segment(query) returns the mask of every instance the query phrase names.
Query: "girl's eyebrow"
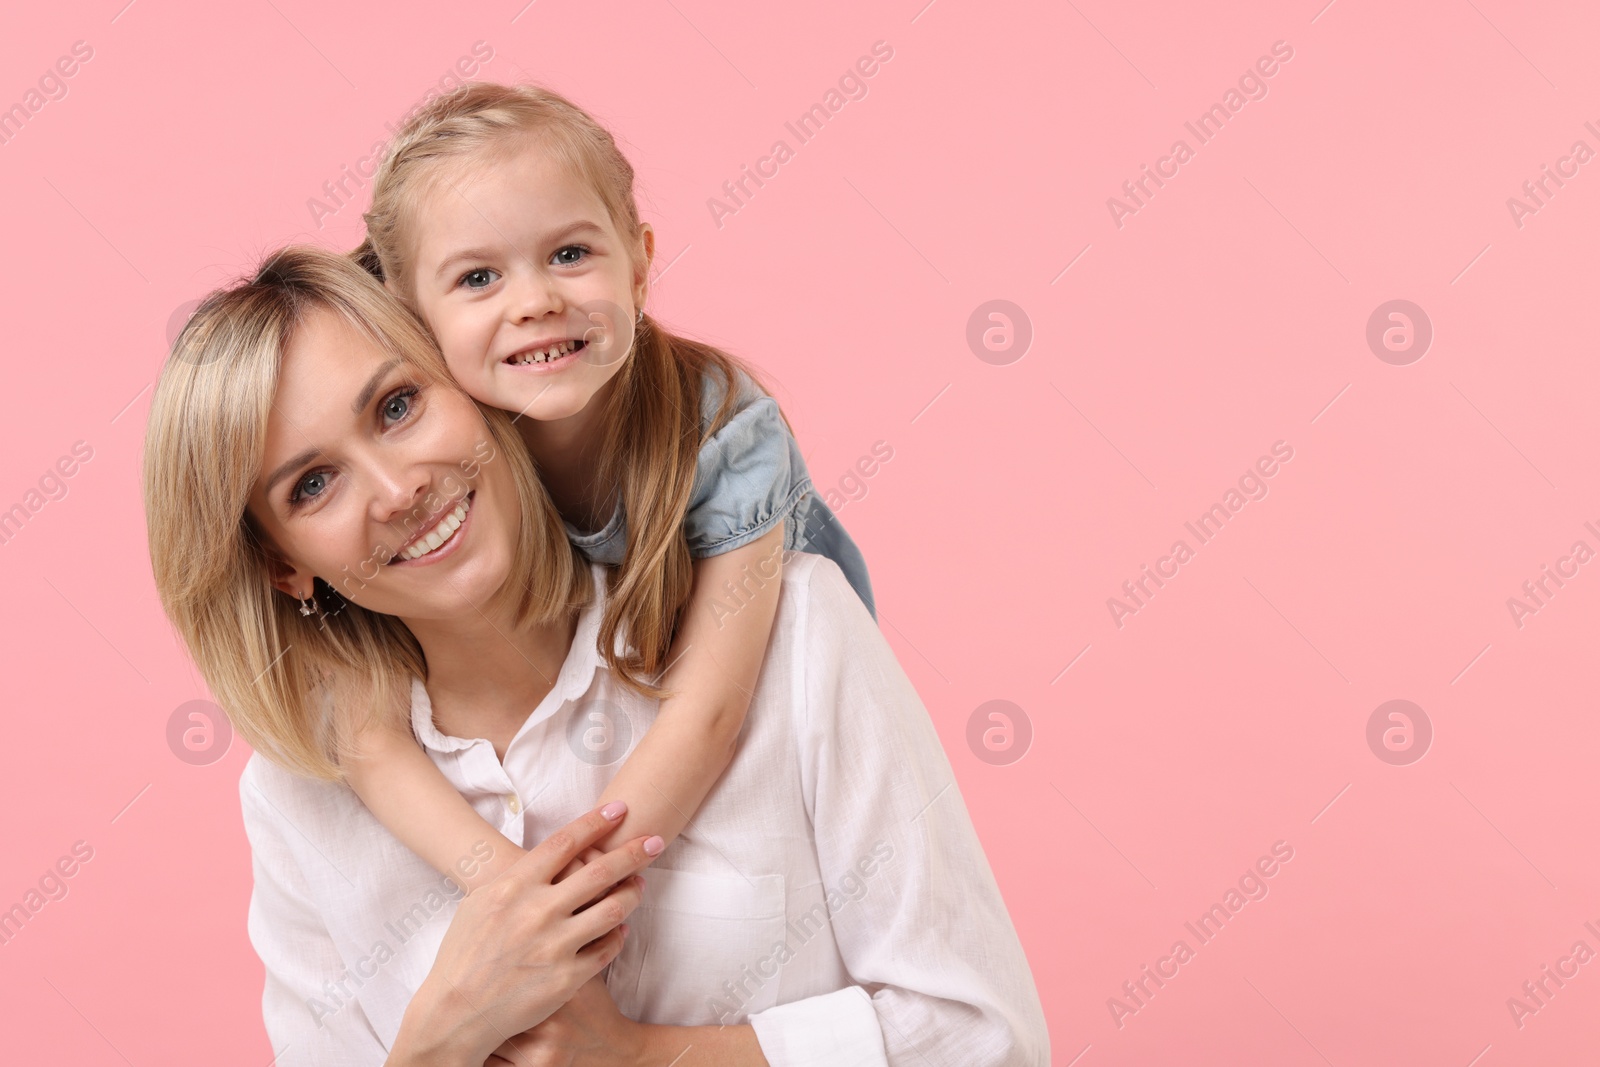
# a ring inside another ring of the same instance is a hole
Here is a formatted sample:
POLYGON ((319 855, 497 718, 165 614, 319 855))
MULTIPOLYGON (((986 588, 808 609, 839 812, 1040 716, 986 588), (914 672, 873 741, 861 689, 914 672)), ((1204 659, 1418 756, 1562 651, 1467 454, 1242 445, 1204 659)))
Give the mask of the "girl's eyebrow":
POLYGON ((457 261, 487 259, 492 255, 491 250, 477 247, 455 251, 443 260, 436 271, 435 279, 444 276, 457 261))
MULTIPOLYGON (((365 409, 390 371, 403 362, 401 358, 394 358, 381 365, 362 387, 352 405, 352 413, 358 415, 365 409)), ((321 448, 311 447, 298 454, 276 468, 269 477, 263 492, 269 494, 277 484, 295 470, 322 454, 321 448)))
MULTIPOLYGON (((555 232, 542 236, 541 243, 548 244, 562 241, 581 234, 590 234, 603 236, 605 231, 598 224, 585 219, 576 221, 555 232)), ((442 261, 435 274, 436 280, 448 273, 451 267, 459 261, 490 259, 498 250, 480 247, 474 247, 453 252, 442 261)))

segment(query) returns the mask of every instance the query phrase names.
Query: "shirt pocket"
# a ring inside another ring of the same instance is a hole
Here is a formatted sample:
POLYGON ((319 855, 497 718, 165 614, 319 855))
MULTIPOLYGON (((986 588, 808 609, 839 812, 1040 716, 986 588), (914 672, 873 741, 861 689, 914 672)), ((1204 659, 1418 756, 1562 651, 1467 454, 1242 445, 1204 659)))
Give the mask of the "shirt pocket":
POLYGON ((777 874, 755 876, 719 875, 652 867, 643 870, 646 886, 642 903, 628 920, 630 930, 622 951, 610 968, 606 983, 620 1011, 638 1022, 678 1025, 711 1025, 732 1023, 777 1004, 780 983, 779 958, 787 959, 787 951, 775 951, 785 942, 786 904, 784 876, 777 874))

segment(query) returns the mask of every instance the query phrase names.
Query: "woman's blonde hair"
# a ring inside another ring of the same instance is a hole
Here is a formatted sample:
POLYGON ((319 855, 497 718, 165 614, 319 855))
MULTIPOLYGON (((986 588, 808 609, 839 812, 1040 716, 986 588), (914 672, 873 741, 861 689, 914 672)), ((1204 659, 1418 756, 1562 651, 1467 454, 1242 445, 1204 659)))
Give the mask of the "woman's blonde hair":
MULTIPOLYGON (((618 486, 628 527, 623 563, 608 572, 608 596, 601 624, 600 649, 621 683, 653 697, 665 694, 653 681, 662 672, 678 619, 692 589, 692 564, 684 527, 701 444, 725 424, 736 406, 740 370, 765 393, 760 377, 750 366, 713 347, 675 335, 646 314, 638 330, 633 353, 613 380, 603 419, 599 484, 618 486), (713 373, 722 381, 722 400, 709 426, 701 426, 701 390, 713 373), (618 650, 618 634, 627 636, 623 652, 618 650)), ((634 196, 634 171, 607 131, 586 112, 555 92, 535 85, 511 85, 471 82, 429 103, 395 135, 373 180, 373 203, 365 217, 369 236, 352 256, 415 305, 413 246, 416 220, 428 195, 439 187, 447 164, 497 162, 533 140, 583 176, 598 194, 638 265, 642 252, 640 220, 634 196)))
MULTIPOLYGON (((253 277, 212 293, 202 301, 175 342, 156 387, 147 431, 143 490, 154 579, 164 608, 238 734, 256 750, 294 772, 325 779, 339 779, 339 762, 357 732, 379 714, 406 714, 410 706, 410 678, 428 676, 421 648, 401 620, 347 602, 318 578, 315 617, 302 617, 296 600, 272 587, 271 548, 246 507, 263 465, 267 427, 285 352, 311 309, 333 312, 437 388, 457 389, 425 327, 350 257, 311 247, 291 245, 267 257, 253 277)), ((493 452, 481 461, 510 463, 520 500, 519 538, 507 583, 499 593, 519 622, 551 623, 586 604, 592 591, 587 567, 571 545, 521 440, 506 413, 481 405, 493 452)))

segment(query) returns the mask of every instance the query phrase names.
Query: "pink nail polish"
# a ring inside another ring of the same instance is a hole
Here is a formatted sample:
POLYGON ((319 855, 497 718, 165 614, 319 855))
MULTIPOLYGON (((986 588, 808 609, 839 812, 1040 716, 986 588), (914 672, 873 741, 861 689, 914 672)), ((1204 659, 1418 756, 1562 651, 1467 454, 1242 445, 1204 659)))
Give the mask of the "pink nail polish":
POLYGON ((664 850, 664 840, 659 836, 652 836, 643 843, 643 851, 649 856, 653 857, 658 855, 664 850))
POLYGON ((603 807, 600 811, 603 817, 609 820, 615 820, 621 817, 626 812, 627 808, 625 802, 619 801, 615 801, 603 807))

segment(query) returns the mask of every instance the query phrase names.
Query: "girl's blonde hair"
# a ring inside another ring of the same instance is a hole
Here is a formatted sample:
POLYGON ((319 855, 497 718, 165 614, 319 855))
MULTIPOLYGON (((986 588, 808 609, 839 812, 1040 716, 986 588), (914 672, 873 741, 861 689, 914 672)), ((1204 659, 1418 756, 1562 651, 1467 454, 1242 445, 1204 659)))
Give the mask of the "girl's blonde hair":
MULTIPOLYGON (((148 426, 142 485, 154 579, 164 608, 239 735, 258 751, 294 772, 325 779, 340 779, 339 762, 357 732, 378 715, 409 712, 411 676, 428 676, 421 648, 400 619, 362 609, 317 579, 317 616, 304 618, 295 599, 273 588, 268 542, 246 507, 264 463, 266 431, 285 352, 311 309, 332 311, 435 387, 457 389, 425 327, 351 258, 312 247, 291 246, 268 256, 254 276, 206 296, 180 333, 157 382, 148 426)), ((480 404, 494 452, 480 461, 510 463, 520 500, 519 540, 502 597, 520 623, 551 623, 586 604, 592 591, 587 567, 576 553, 508 415, 480 404)))
MULTIPOLYGON (((616 376, 604 414, 599 484, 619 486, 628 529, 623 564, 608 573, 608 597, 601 625, 600 649, 621 683, 653 697, 667 692, 652 683, 662 670, 680 614, 692 590, 692 562, 683 528, 702 442, 727 423, 737 400, 739 370, 766 393, 753 368, 714 347, 675 335, 646 315, 638 331, 633 353, 616 376), (701 427, 701 390, 713 372, 722 380, 723 397, 709 427, 701 427), (625 651, 618 651, 618 633, 627 637, 625 651)), ((365 216, 368 238, 352 255, 376 276, 387 279, 414 306, 413 248, 416 220, 428 195, 439 187, 448 163, 499 161, 532 141, 583 176, 600 197, 638 266, 642 252, 640 220, 634 196, 634 171, 608 132, 587 113, 557 93, 535 85, 505 85, 476 82, 464 85, 424 107, 395 135, 373 180, 373 204, 365 216)))

